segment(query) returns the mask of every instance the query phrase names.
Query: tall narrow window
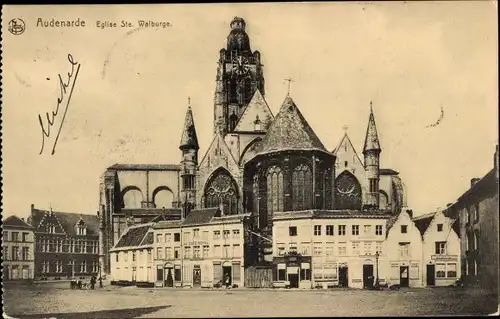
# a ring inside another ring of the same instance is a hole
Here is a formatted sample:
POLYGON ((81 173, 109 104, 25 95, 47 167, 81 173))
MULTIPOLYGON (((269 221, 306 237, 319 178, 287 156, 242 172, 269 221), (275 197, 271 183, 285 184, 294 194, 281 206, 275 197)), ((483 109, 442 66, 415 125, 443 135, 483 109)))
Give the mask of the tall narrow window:
POLYGON ((293 171, 292 179, 293 197, 293 210, 303 210, 312 208, 312 175, 311 170, 308 165, 303 164, 299 164, 293 171))
POLYGON ((268 169, 267 176, 267 210, 268 214, 272 214, 274 212, 282 211, 284 207, 284 199, 283 178, 283 174, 281 168, 277 166, 272 166, 268 169))

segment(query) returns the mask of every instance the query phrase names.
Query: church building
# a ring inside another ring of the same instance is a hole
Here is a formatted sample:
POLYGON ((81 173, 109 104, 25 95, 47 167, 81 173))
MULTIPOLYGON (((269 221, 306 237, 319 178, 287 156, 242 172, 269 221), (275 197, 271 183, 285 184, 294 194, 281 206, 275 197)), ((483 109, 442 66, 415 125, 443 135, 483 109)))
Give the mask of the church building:
POLYGON ((188 105, 179 147, 182 158, 179 164, 142 165, 128 164, 117 164, 107 169, 102 176, 100 190, 101 247, 104 254, 101 262, 108 272, 109 251, 128 225, 156 220, 183 219, 194 209, 200 210, 219 207, 227 214, 251 214, 253 240, 248 245, 256 263, 272 263, 272 241, 273 217, 275 213, 310 210, 322 210, 324 215, 330 210, 361 210, 375 214, 398 214, 406 204, 404 186, 396 170, 380 168, 381 149, 373 110, 370 106, 366 136, 361 159, 346 133, 337 147, 330 151, 324 146, 291 97, 286 96, 277 114, 273 114, 265 98, 264 70, 261 53, 252 50, 245 20, 236 16, 231 22, 226 47, 219 51, 215 85, 213 128, 213 138, 205 154, 198 154, 200 148, 196 131, 193 110, 188 105))

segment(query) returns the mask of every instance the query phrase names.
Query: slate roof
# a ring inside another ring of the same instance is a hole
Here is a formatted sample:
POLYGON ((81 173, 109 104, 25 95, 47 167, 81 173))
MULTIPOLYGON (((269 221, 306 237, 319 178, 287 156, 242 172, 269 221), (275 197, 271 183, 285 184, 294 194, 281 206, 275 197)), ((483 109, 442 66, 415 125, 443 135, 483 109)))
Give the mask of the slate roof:
POLYGON ((122 235, 117 243, 113 248, 134 247, 143 245, 147 245, 143 243, 147 234, 152 225, 151 223, 147 223, 149 224, 144 224, 136 226, 129 227, 126 232, 122 235))
POLYGON ((186 148, 190 148, 198 150, 199 146, 196 131, 191 107, 189 105, 186 115, 182 133, 180 145, 180 149, 186 148))
POLYGON ((160 221, 156 223, 151 227, 154 229, 162 229, 173 228, 177 228, 181 227, 182 223, 181 220, 168 220, 166 221, 160 221))
POLYGON ((415 224, 416 226, 419 230, 422 236, 424 234, 430 224, 436 213, 437 212, 433 212, 431 213, 430 213, 414 217, 412 220, 415 224))
POLYGON ((182 212, 181 209, 175 209, 175 211, 174 212, 172 208, 171 212, 163 214, 160 214, 156 217, 151 220, 151 222, 155 222, 154 223, 162 221, 175 220, 180 220, 182 212))
POLYGON ((305 119, 291 97, 287 96, 284 101, 280 110, 269 127, 268 131, 263 140, 262 147, 258 155, 274 152, 289 150, 317 150, 332 154, 327 151, 322 143, 305 119))
POLYGON ((15 215, 13 215, 8 217, 2 221, 2 227, 4 228, 8 227, 7 228, 11 227, 16 228, 33 229, 35 228, 22 219, 15 215))
POLYGON ((381 150, 378 135, 374 117, 373 110, 371 107, 370 112, 369 121, 366 134, 364 146, 363 151, 363 153, 370 150, 381 150))
POLYGON ((246 107, 241 116, 235 128, 235 131, 254 131, 254 123, 257 118, 261 121, 261 127, 262 131, 267 131, 268 127, 272 122, 274 117, 267 103, 261 93, 259 89, 257 89, 254 94, 251 100, 246 107))
POLYGON ((142 246, 145 245, 152 245, 154 241, 153 242, 154 237, 153 236, 153 232, 148 232, 142 241, 140 245, 142 246))
POLYGON ((212 219, 214 217, 218 215, 218 213, 220 217, 220 212, 219 208, 206 208, 202 209, 194 209, 187 215, 182 224, 182 226, 196 225, 200 224, 205 224, 209 223, 212 219))
POLYGON ((494 168, 491 170, 473 186, 460 196, 457 201, 460 202, 465 201, 469 199, 476 199, 492 194, 498 194, 498 179, 496 176, 496 169, 494 168))
MULTIPOLYGON (((67 235, 73 236, 77 235, 75 226, 80 219, 84 220, 87 230, 87 235, 94 236, 98 236, 99 232, 100 221, 96 215, 73 213, 62 212, 56 211, 51 212, 56 216, 67 235)), ((30 224, 36 229, 39 225, 43 218, 49 211, 42 210, 33 208, 29 220, 30 224)))
POLYGON ((171 170, 180 171, 181 167, 180 165, 174 164, 115 164, 111 166, 107 169, 118 170, 139 170, 160 171, 167 171, 171 170))

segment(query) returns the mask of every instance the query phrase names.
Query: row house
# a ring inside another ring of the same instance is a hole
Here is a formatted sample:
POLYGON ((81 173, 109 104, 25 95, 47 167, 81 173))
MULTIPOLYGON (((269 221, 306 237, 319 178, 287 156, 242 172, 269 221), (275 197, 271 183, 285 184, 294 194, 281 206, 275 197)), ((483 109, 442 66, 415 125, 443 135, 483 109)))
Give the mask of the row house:
POLYGON ((22 280, 33 279, 34 275, 34 228, 23 219, 16 216, 10 216, 2 221, 2 267, 3 279, 4 281, 13 280, 22 280))
POLYGON ((379 278, 384 282, 385 270, 379 268, 386 258, 385 240, 387 215, 366 211, 321 211, 279 212, 274 214, 273 221, 273 287, 305 288, 339 286, 361 288, 370 286, 370 278, 379 278))
POLYGON ((446 217, 442 211, 432 213, 412 218, 422 236, 422 284, 426 286, 448 286, 453 284, 461 277, 460 260, 460 242, 458 226, 459 224, 457 220, 446 217))
POLYGON ((493 168, 481 178, 475 178, 471 179, 470 187, 453 204, 446 208, 445 212, 446 216, 459 221, 459 231, 461 242, 460 258, 461 262, 461 273, 466 284, 480 285, 482 288, 497 292, 499 285, 500 270, 499 265, 499 202, 498 181, 499 171, 498 160, 498 144, 494 155, 493 168))
POLYGON ((154 232, 153 256, 156 269, 155 285, 161 287, 212 287, 227 280, 233 285, 240 287, 244 286, 244 249, 245 221, 248 215, 232 215, 224 216, 220 208, 208 208, 206 209, 194 209, 181 221, 160 221, 153 226, 154 232))
POLYGON ((146 283, 145 284, 153 283, 154 274, 153 273, 153 259, 152 255, 153 245, 153 231, 152 227, 154 223, 149 223, 131 226, 123 232, 115 245, 110 250, 110 268, 113 282, 126 282, 134 284, 146 283))
POLYGON ((32 204, 30 217, 28 219, 28 223, 34 227, 35 241, 35 261, 34 278, 38 280, 53 280, 75 278, 84 279, 88 279, 92 276, 98 276, 99 270, 99 248, 98 244, 99 236, 99 221, 97 216, 85 214, 70 213, 36 209, 32 204))
POLYGON ((387 225, 387 236, 386 240, 387 256, 387 263, 383 266, 386 283, 392 285, 399 285, 402 287, 422 287, 421 273, 422 263, 422 249, 423 245, 420 231, 413 221, 411 210, 403 211, 399 214, 390 218, 387 225))

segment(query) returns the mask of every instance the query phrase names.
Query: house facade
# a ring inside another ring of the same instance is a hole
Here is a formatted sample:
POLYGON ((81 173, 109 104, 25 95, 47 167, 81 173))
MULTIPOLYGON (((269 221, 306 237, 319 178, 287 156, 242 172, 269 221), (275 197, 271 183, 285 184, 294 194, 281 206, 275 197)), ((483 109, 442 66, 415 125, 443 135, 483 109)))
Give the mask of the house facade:
POLYGON ((412 214, 411 210, 401 211, 400 215, 389 218, 387 227, 386 250, 387 253, 385 263, 381 268, 385 270, 386 283, 390 285, 399 285, 402 287, 419 287, 423 286, 422 279, 422 251, 423 245, 420 231, 412 220, 412 214))
POLYGON ((99 272, 99 221, 97 216, 84 214, 71 213, 37 209, 32 205, 28 223, 34 227, 35 243, 35 265, 34 278, 37 280, 57 280, 75 278, 84 279, 88 279, 92 276, 98 276, 99 272))
POLYGON ((460 260, 461 250, 460 243, 460 239, 454 227, 459 222, 450 218, 446 217, 442 211, 436 212, 416 217, 413 220, 422 235, 422 275, 423 285, 428 286, 448 286, 453 284, 461 277, 460 260))
POLYGON ((155 267, 155 285, 159 287, 212 287, 229 278, 230 284, 243 288, 244 280, 245 220, 249 215, 229 215, 225 216, 221 214, 221 208, 192 210, 183 221, 160 221, 153 226, 154 234, 153 255, 155 267))
POLYGON ((110 251, 110 264, 112 277, 112 281, 117 282, 125 282, 134 284, 147 283, 152 283, 154 278, 153 257, 152 258, 153 250, 153 223, 146 223, 132 226, 126 229, 122 234, 115 245, 110 251))
POLYGON ((381 266, 385 263, 387 252, 385 245, 386 224, 390 215, 367 211, 316 211, 282 212, 274 214, 273 223, 273 287, 306 288, 340 286, 358 288, 368 287, 371 276, 385 282, 386 271, 381 266))
POLYGON ((470 188, 459 197, 456 202, 445 210, 445 215, 453 219, 458 219, 460 227, 461 250, 461 273, 466 284, 480 285, 482 288, 497 291, 499 287, 499 266, 498 262, 499 254, 499 213, 498 178, 499 174, 498 161, 498 144, 494 155, 493 168, 486 175, 481 178, 472 178, 470 188))
POLYGON ((2 261, 3 273, 2 271, 4 281, 15 280, 28 280, 34 278, 35 259, 34 252, 35 243, 34 228, 23 219, 16 216, 10 216, 2 221, 2 252, 3 256, 2 261))

